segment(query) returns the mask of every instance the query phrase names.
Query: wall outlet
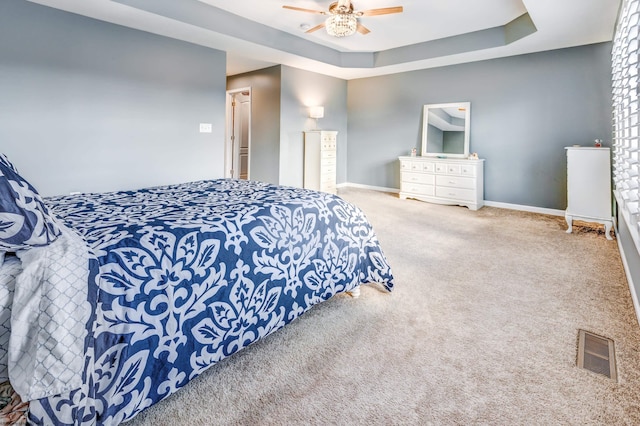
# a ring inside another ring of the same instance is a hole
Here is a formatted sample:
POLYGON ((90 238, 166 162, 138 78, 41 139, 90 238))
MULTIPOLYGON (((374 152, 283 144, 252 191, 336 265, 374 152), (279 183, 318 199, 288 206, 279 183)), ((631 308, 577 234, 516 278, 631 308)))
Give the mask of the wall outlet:
POLYGON ((212 123, 200 123, 199 128, 200 133, 212 133, 212 123))

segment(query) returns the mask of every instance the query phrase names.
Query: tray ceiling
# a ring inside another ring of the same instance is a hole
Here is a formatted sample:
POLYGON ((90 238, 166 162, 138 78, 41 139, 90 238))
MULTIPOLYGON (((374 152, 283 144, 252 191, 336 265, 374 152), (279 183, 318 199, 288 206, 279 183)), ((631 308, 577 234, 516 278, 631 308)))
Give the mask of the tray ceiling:
POLYGON ((614 31, 620 0, 399 0, 353 0, 354 9, 359 10, 403 6, 404 13, 358 18, 372 33, 341 38, 331 37, 322 29, 306 35, 305 29, 323 22, 325 16, 284 9, 283 5, 327 11, 331 0, 75 0, 29 0, 37 3, 98 19, 226 51, 228 76, 276 64, 284 64, 347 79, 379 75, 610 41, 614 31))

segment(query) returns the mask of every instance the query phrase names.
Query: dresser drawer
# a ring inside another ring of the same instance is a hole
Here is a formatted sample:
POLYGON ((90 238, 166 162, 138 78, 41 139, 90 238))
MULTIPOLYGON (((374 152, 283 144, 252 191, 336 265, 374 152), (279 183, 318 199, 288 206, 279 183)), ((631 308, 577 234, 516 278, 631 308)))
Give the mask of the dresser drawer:
POLYGON ((334 157, 328 157, 326 158, 322 158, 321 161, 321 167, 328 166, 334 166, 335 168, 336 162, 336 158, 334 157))
POLYGON ((322 159, 333 158, 335 159, 336 157, 336 151, 334 150, 322 150, 321 153, 321 157, 322 159))
POLYGON ((404 183, 417 183, 428 184, 432 185, 435 184, 435 176, 433 175, 414 172, 401 172, 401 181, 404 183))
POLYGON ((433 196, 435 193, 435 186, 431 185, 417 183, 401 182, 401 191, 409 193, 429 196, 433 196))
POLYGON ((423 170, 422 163, 420 162, 409 162, 410 166, 409 170, 411 171, 420 172, 423 170))
POLYGON ((321 146, 321 150, 324 151, 331 151, 331 150, 335 151, 336 149, 336 142, 334 141, 322 141, 321 146))
POLYGON ((322 142, 331 142, 335 143, 337 140, 337 133, 323 133, 322 136, 322 142))
POLYGON ((464 188, 469 189, 474 189, 476 180, 470 177, 455 176, 443 175, 437 175, 436 178, 436 185, 446 187, 464 188))
POLYGON ((423 172, 430 173, 434 173, 435 171, 435 164, 431 162, 422 162, 421 161, 419 170, 423 172))
POLYGON ((321 181, 319 184, 320 191, 331 192, 325 188, 334 189, 334 191, 337 186, 335 179, 331 179, 333 180, 321 181))
POLYGON ((462 165, 461 168, 461 175, 466 176, 471 176, 475 177, 477 173, 476 172, 476 166, 470 165, 462 165))
POLYGON ((405 171, 419 172, 434 173, 436 165, 432 162, 418 161, 400 161, 400 170, 404 172, 405 171))
POLYGON ((436 163, 434 167, 434 169, 435 173, 442 174, 446 174, 448 169, 447 164, 443 163, 436 163))
POLYGON ((446 170, 448 174, 453 174, 457 175, 461 174, 461 165, 459 164, 448 164, 446 165, 447 169, 446 170))
POLYGON ((337 191, 336 183, 334 182, 322 182, 320 186, 320 191, 323 192, 331 193, 335 194, 337 191))
POLYGON ((436 173, 440 174, 444 174, 459 175, 462 173, 462 169, 463 165, 459 164, 440 163, 436 163, 434 166, 436 173))
POLYGON ((335 164, 331 164, 327 165, 323 164, 320 168, 320 174, 323 180, 325 176, 332 176, 335 180, 336 172, 336 166, 335 164))
POLYGON ((407 161, 400 161, 400 170, 403 171, 410 171, 411 169, 411 162, 407 161))
POLYGON ((470 201, 474 201, 475 197, 475 190, 471 189, 467 189, 451 187, 436 187, 436 196, 455 200, 470 201))

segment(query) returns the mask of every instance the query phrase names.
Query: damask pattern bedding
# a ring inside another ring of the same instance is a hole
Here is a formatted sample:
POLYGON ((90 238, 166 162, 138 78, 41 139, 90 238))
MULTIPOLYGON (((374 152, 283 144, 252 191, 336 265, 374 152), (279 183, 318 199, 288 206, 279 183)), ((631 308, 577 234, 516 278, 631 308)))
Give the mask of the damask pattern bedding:
POLYGON ((91 319, 87 322, 82 386, 72 391, 31 401, 29 409, 30 422, 43 424, 118 424, 171 394, 215 363, 289 323, 316 304, 338 293, 353 290, 360 284, 379 283, 391 292, 393 285, 392 273, 370 224, 358 208, 333 195, 248 181, 213 180, 132 191, 57 197, 45 200, 52 213, 86 240, 89 254, 88 269, 88 300, 91 305, 91 319))

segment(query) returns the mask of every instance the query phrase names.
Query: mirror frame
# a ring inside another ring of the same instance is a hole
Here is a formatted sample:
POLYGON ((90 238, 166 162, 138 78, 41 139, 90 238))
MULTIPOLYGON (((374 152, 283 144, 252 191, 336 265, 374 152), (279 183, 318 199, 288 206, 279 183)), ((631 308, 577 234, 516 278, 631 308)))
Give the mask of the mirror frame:
POLYGON ((430 104, 424 105, 423 113, 422 146, 421 156, 448 158, 469 158, 470 140, 470 102, 458 102, 456 103, 452 103, 430 104), (459 154, 453 153, 439 153, 427 152, 427 146, 428 142, 427 138, 428 128, 428 118, 430 109, 441 108, 452 108, 450 107, 459 108, 465 108, 465 123, 463 153, 459 154))

